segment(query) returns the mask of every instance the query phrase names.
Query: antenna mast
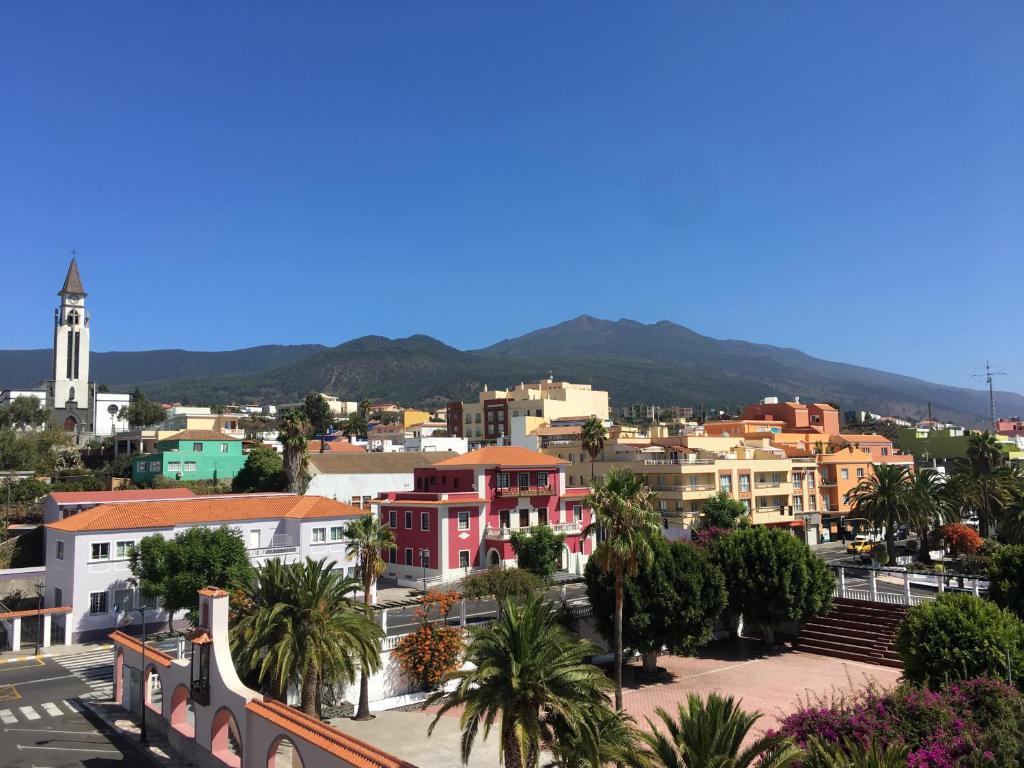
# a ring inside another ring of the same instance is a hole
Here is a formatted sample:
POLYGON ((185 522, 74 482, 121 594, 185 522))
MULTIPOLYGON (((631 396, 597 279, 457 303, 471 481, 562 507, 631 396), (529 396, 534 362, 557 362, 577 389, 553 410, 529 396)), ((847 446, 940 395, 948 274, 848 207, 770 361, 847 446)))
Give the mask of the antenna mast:
POLYGON ((993 383, 994 376, 1006 376, 1006 372, 992 370, 989 361, 986 361, 985 370, 985 374, 977 373, 968 375, 977 378, 984 378, 988 386, 989 391, 990 409, 990 417, 993 434, 997 432, 997 427, 993 383))

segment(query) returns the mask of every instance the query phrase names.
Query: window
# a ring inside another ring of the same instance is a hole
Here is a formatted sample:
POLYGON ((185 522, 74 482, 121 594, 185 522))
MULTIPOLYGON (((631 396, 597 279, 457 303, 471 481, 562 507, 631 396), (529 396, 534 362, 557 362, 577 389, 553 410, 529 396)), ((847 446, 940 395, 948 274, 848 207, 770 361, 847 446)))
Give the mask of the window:
POLYGON ((157 461, 152 461, 149 463, 150 471, 157 472, 162 472, 162 466, 161 461, 157 461))
POLYGON ((575 462, 575 457, 574 459, 575 454, 571 452, 569 453, 568 454, 568 460, 571 462, 575 462))
POLYGON ((62 588, 56 587, 54 589, 54 607, 61 607, 63 604, 63 592, 62 588))
POLYGON ((487 427, 487 434, 489 435, 493 435, 495 431, 495 425, 493 424, 488 424, 487 427))
POLYGON ((109 560, 110 552, 110 546, 108 542, 101 543, 93 543, 91 546, 91 560, 95 561, 100 560, 109 560))
POLYGON ((803 474, 793 473, 793 488, 797 490, 802 490, 803 484, 803 474))
POLYGON ((56 541, 56 559, 60 560, 64 560, 64 553, 65 543, 62 541, 56 541))
POLYGON ((849 478, 849 470, 846 468, 842 468, 841 471, 841 479, 846 480, 850 479, 849 478))
POLYGON ((817 498, 814 494, 809 497, 809 508, 812 512, 817 510, 817 498))
POLYGON ((509 477, 508 473, 498 473, 497 478, 497 488, 507 488, 509 485, 509 477))
POLYGON ((582 512, 582 505, 577 504, 573 506, 573 518, 574 522, 582 522, 583 517, 582 512))
POLYGON ((864 478, 864 469, 859 467, 856 471, 856 476, 859 480, 864 478))
POLYGON ((90 614, 102 614, 108 612, 108 595, 106 591, 94 592, 90 593, 89 601, 90 609, 90 614))
POLYGON ((421 531, 430 531, 430 513, 426 511, 421 511, 421 531))
POLYGON ((548 511, 545 507, 538 510, 538 523, 541 525, 548 525, 548 511))
POLYGON ((510 528, 510 514, 509 510, 499 510, 499 526, 504 529, 510 528))
POLYGON ((884 456, 888 456, 890 452, 888 447, 882 447, 881 450, 881 454, 884 456))
POLYGON ((457 513, 457 524, 458 530, 469 530, 470 525, 469 520, 469 511, 461 511, 457 513))
POLYGON ((795 512, 799 513, 803 512, 803 496, 794 496, 794 505, 793 507, 795 512))
POLYGON ((172 462, 168 462, 167 466, 168 472, 176 472, 181 471, 181 461, 174 461, 172 462))
POLYGON ((469 567, 470 563, 470 554, 469 550, 459 550, 459 567, 465 569, 469 567))
POLYGON ((224 454, 228 453, 228 444, 226 443, 221 443, 220 446, 220 453, 224 454))
POLYGON ((123 611, 128 608, 134 607, 133 596, 134 590, 130 588, 125 589, 114 589, 113 609, 116 611, 123 611))
POLYGON ((807 486, 809 490, 814 490, 816 485, 815 474, 812 472, 807 474, 807 486))
POLYGON ((413 550, 410 548, 405 548, 405 566, 413 566, 413 550))
POLYGON ((404 526, 406 530, 411 530, 413 526, 413 515, 412 511, 406 510, 404 517, 404 526))
POLYGON ((312 528, 312 543, 321 543, 326 541, 326 528, 321 527, 317 528, 312 528))
POLYGON ((389 510, 389 527, 393 529, 397 528, 397 510, 389 510))
POLYGON ((192 451, 195 453, 203 452, 203 442, 194 442, 192 445, 192 451))
POLYGON ((668 508, 667 501, 663 500, 659 500, 658 505, 659 503, 659 512, 667 512, 668 508))
POLYGON ((116 557, 119 559, 125 559, 129 557, 130 551, 134 545, 134 541, 120 541, 116 542, 115 549, 116 557))
POLYGON ((518 476, 518 486, 520 490, 525 490, 529 488, 529 474, 524 472, 520 472, 518 476))
POLYGON ((529 510, 523 509, 519 511, 519 519, 518 524, 520 528, 528 528, 530 524, 530 517, 529 510))
POLYGON ((493 411, 488 411, 487 414, 487 421, 490 422, 494 422, 495 418, 495 412, 493 411))
POLYGON ((332 526, 330 529, 330 541, 341 541, 343 538, 343 526, 332 526))
POLYGON ((727 493, 731 493, 731 476, 727 475, 722 475, 724 476, 720 476, 720 491, 727 493))
POLYGON ((750 492, 750 475, 739 475, 739 486, 740 492, 750 492))
POLYGON ((548 472, 537 472, 537 483, 538 487, 543 488, 548 485, 548 472))
POLYGON ((192 472, 196 471, 197 467, 197 463, 194 461, 184 461, 184 472, 192 472))

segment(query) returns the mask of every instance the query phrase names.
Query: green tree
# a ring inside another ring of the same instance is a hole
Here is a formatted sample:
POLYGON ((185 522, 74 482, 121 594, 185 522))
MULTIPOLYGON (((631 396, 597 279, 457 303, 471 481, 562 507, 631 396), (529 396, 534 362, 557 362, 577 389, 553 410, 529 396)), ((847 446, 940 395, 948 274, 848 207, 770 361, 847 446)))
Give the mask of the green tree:
POLYGON ((721 491, 705 501, 697 522, 697 527, 701 529, 718 528, 733 529, 743 524, 748 518, 748 510, 740 500, 732 499, 726 491, 721 491))
MULTIPOLYGON (((662 537, 652 539, 652 560, 643 568, 625 578, 623 613, 623 640, 625 647, 642 653, 645 672, 654 673, 658 657, 663 648, 676 655, 689 655, 711 639, 713 625, 725 604, 727 596, 722 575, 703 550, 684 542, 669 543, 662 537)), ((600 569, 595 561, 590 560, 585 571, 587 592, 598 629, 605 638, 614 634, 615 589, 613 575, 600 569)))
POLYGON ((743 712, 732 697, 724 698, 713 692, 705 701, 695 694, 689 694, 686 703, 679 703, 675 718, 661 706, 656 711, 658 724, 647 717, 650 730, 639 734, 644 748, 635 764, 640 768, 765 768, 782 768, 798 764, 803 752, 789 741, 779 736, 764 736, 751 740, 747 737, 762 714, 743 712))
POLYGON ((461 707, 462 761, 467 763, 478 733, 486 739, 494 722, 500 721, 499 759, 506 768, 537 768, 541 751, 559 737, 554 725, 589 742, 598 742, 596 727, 600 720, 594 713, 607 706, 608 679, 588 659, 597 650, 591 644, 578 640, 561 627, 538 594, 521 604, 509 601, 503 608, 501 618, 488 626, 472 630, 465 658, 471 668, 454 673, 450 678, 457 684, 453 690, 436 692, 428 699, 427 706, 439 706, 429 730, 430 734, 444 713, 461 707))
POLYGON ((581 446, 590 456, 593 482, 595 476, 594 465, 597 456, 604 451, 607 439, 607 433, 603 421, 595 417, 591 417, 582 425, 580 434, 581 446))
POLYGON ((290 681, 301 680, 301 710, 319 719, 322 715, 322 690, 324 686, 351 683, 361 668, 375 673, 380 667, 381 630, 365 612, 354 605, 352 596, 361 586, 357 580, 344 578, 334 561, 307 559, 303 562, 284 565, 274 560, 239 583, 238 617, 234 623, 230 640, 232 653, 246 672, 252 672, 277 695, 286 690, 290 681))
POLYGON ((225 588, 237 581, 247 579, 251 570, 248 554, 240 532, 223 526, 219 528, 196 527, 179 532, 170 542, 158 534, 145 537, 130 552, 130 569, 144 595, 161 597, 165 610, 172 614, 182 610, 189 610, 189 620, 194 624, 197 605, 196 591, 208 586, 225 588))
POLYGON ((660 518, 653 510, 654 493, 645 485, 643 477, 626 468, 609 470, 594 486, 584 501, 585 505, 593 510, 593 521, 581 532, 584 539, 602 532, 604 538, 594 551, 593 558, 601 569, 613 574, 615 591, 614 636, 615 658, 615 708, 622 710, 622 675, 623 655, 622 622, 625 577, 636 573, 641 565, 646 565, 652 557, 651 539, 661 536, 660 518))
POLYGON ((322 394, 311 392, 306 397, 302 407, 306 417, 312 428, 313 436, 320 435, 320 453, 324 452, 326 448, 326 434, 333 421, 333 414, 329 404, 322 394))
POLYGON ((291 493, 303 493, 308 485, 309 477, 307 467, 307 450, 310 431, 310 425, 302 410, 288 410, 280 419, 278 438, 283 447, 283 468, 286 479, 286 490, 291 493))
POLYGON ((1024 545, 1005 545, 997 548, 992 556, 988 569, 989 585, 988 598, 997 605, 1014 613, 1019 618, 1024 619, 1024 545))
POLYGON ((268 446, 260 444, 252 447, 247 455, 245 463, 239 472, 232 480, 232 491, 236 493, 245 492, 268 492, 283 491, 288 483, 283 468, 283 459, 278 453, 268 446))
POLYGON ((460 591, 466 599, 479 599, 494 597, 497 604, 499 615, 502 607, 506 602, 522 602, 544 589, 545 582, 533 573, 521 568, 505 568, 494 566, 485 571, 466 576, 461 582, 460 591))
POLYGON ((356 412, 363 417, 364 421, 369 419, 369 416, 372 409, 372 402, 368 399, 363 399, 359 404, 356 412))
POLYGON ((899 523, 910 519, 913 500, 910 473, 905 466, 893 464, 874 464, 872 468, 871 476, 863 479, 848 495, 853 515, 865 518, 877 529, 884 528, 888 565, 896 565, 895 530, 899 523))
POLYGON ((47 424, 50 418, 50 411, 38 398, 30 396, 18 396, 6 404, 0 407, 0 429, 11 429, 19 431, 38 428, 47 424))
MULTIPOLYGON (((347 556, 357 562, 357 573, 363 587, 364 609, 367 615, 372 615, 370 609, 374 584, 386 567, 386 561, 382 553, 397 549, 397 542, 391 529, 384 525, 379 516, 372 514, 367 514, 347 524, 345 531, 347 556)), ((370 720, 369 703, 368 674, 364 666, 360 675, 360 695, 356 720, 370 720)))
POLYGON ((166 418, 166 412, 161 404, 147 400, 139 388, 136 388, 131 396, 129 405, 121 407, 117 418, 127 421, 131 427, 143 428, 150 427, 163 422, 166 418))
POLYGON ((825 563, 812 552, 810 548, 787 531, 755 525, 715 539, 709 546, 709 554, 725 578, 729 611, 736 615, 742 615, 748 623, 760 626, 764 643, 773 644, 775 628, 782 622, 802 622, 829 609, 835 580, 825 563))
POLYGON ((556 572, 565 535, 556 532, 548 525, 540 525, 527 532, 519 530, 513 531, 511 535, 511 545, 516 555, 518 567, 526 570, 548 582, 556 572))
POLYGON ((1024 623, 1013 614, 990 601, 975 597, 971 594, 946 592, 909 610, 896 635, 895 646, 904 664, 904 675, 907 680, 936 689, 947 683, 979 677, 994 677, 1007 680, 1009 668, 1018 674, 1024 659, 1024 623))

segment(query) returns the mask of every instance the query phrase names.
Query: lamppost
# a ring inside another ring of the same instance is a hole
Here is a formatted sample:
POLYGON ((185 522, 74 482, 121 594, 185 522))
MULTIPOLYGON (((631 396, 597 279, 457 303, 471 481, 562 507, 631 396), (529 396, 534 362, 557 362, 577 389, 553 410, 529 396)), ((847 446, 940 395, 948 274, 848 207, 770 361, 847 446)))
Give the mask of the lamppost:
MULTIPOLYGON (((141 607, 127 608, 122 609, 126 612, 138 612, 140 616, 142 633, 141 638, 141 653, 140 676, 139 691, 140 697, 139 701, 140 705, 141 724, 140 731, 140 745, 148 745, 146 715, 145 686, 146 682, 145 669, 146 627, 145 606, 141 607)), ((116 614, 118 611, 118 606, 114 605, 116 614)))
POLYGON ((420 549, 419 551, 422 569, 423 571, 423 594, 425 595, 427 591, 427 576, 426 572, 429 554, 429 550, 425 549, 420 549))
POLYGON ((37 627, 35 647, 35 651, 34 655, 39 656, 40 642, 44 628, 42 611, 43 605, 44 587, 42 583, 37 582, 34 584, 37 597, 37 607, 39 610, 37 617, 37 627))

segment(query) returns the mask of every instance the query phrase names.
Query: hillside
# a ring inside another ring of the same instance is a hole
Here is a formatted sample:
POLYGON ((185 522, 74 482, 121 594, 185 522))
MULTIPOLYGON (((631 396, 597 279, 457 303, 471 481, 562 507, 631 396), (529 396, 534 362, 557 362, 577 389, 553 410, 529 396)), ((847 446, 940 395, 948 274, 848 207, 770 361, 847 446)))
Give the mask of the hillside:
MULTIPOLYGON (((316 389, 353 400, 368 397, 431 405, 471 397, 485 385, 500 387, 548 376, 591 383, 610 392, 615 405, 637 402, 732 408, 769 395, 839 403, 841 407, 923 417, 930 400, 935 416, 974 425, 984 423, 988 407, 987 392, 931 383, 905 376, 814 358, 797 350, 708 337, 667 321, 647 325, 629 320, 610 321, 584 316, 516 338, 504 340, 484 349, 461 351, 422 334, 394 340, 378 336, 362 337, 331 348, 314 345, 254 348, 222 353, 196 353, 180 351, 93 354, 97 380, 122 389, 139 383, 150 397, 195 402, 278 402, 297 399, 316 389)), ((1024 396, 1001 391, 996 398, 1002 413, 1024 413, 1024 396)), ((47 366, 49 353, 0 352, 0 378, 7 387, 9 356, 44 353, 47 366)))

